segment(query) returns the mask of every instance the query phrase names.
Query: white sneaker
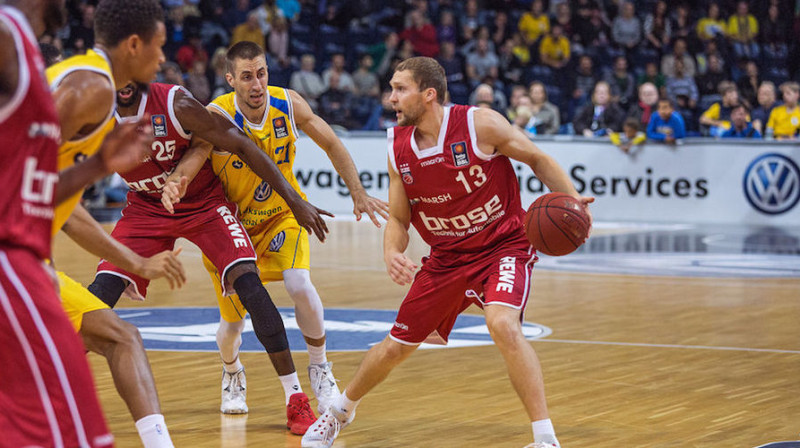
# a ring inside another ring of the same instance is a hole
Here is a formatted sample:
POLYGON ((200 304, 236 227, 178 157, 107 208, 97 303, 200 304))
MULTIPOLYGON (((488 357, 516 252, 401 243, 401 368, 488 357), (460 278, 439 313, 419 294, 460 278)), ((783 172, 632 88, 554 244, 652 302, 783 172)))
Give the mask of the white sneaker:
POLYGON ((523 448, 560 448, 560 446, 556 444, 547 443, 543 442, 535 442, 531 444, 530 444, 523 448))
POLYGON ((248 408, 246 404, 246 380, 244 368, 243 368, 234 373, 229 373, 223 369, 221 393, 221 404, 220 411, 224 414, 244 414, 248 413, 248 408))
POLYGON ((327 362, 320 364, 312 364, 308 366, 308 371, 311 387, 318 402, 317 410, 319 414, 323 414, 327 409, 333 405, 340 395, 340 392, 337 386, 336 381, 332 373, 332 362, 327 362))
POLYGON ((355 410, 351 415, 350 419, 343 421, 344 416, 333 410, 333 408, 328 408, 308 429, 302 439, 301 444, 302 448, 330 448, 334 442, 340 431, 350 424, 355 416, 355 410))

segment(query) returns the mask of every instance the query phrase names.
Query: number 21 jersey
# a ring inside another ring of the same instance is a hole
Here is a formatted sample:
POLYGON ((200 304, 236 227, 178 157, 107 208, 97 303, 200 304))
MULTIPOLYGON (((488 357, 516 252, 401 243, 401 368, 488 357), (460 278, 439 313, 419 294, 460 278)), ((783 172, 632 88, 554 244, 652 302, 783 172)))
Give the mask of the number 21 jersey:
POLYGON ((433 251, 469 253, 487 250, 507 239, 521 235, 524 212, 521 206, 518 181, 509 159, 499 154, 486 155, 478 149, 474 120, 475 107, 455 105, 445 108, 437 146, 420 150, 414 138, 415 126, 396 127, 388 130, 390 164, 400 177, 411 207, 411 223, 433 251))

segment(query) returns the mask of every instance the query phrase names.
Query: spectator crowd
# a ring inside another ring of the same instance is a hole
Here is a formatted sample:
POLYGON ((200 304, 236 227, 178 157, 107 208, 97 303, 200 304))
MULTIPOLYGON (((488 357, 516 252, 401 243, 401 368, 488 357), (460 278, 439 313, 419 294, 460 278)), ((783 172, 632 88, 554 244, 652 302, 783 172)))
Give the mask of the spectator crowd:
MULTIPOLYGON (((162 66, 159 81, 185 85, 202 103, 231 90, 225 78, 225 50, 241 40, 254 41, 266 49, 270 84, 295 89, 328 123, 348 129, 381 130, 395 125, 388 84, 394 67, 405 58, 420 55, 436 58, 446 70, 450 102, 495 109, 528 135, 567 134, 607 138, 627 151, 647 140, 672 143, 689 136, 796 139, 800 133, 800 2, 785 0, 718 1, 610 0, 276 0, 164 0, 168 38, 165 52, 169 61, 162 66)), ((44 39, 53 54, 70 55, 83 52, 93 45, 92 23, 96 1, 68 0, 71 20, 65 29, 44 39)))

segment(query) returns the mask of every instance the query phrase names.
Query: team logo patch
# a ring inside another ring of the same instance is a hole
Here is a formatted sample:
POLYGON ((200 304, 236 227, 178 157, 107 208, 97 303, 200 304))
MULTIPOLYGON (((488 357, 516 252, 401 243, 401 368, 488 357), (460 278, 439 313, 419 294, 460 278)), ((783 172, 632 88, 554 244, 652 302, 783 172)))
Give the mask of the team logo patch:
POLYGON ((254 199, 259 202, 263 202, 267 200, 271 196, 272 190, 271 186, 266 182, 262 182, 259 186, 255 191, 254 195, 254 199))
POLYGON ((414 180, 411 174, 409 165, 407 164, 403 164, 398 168, 400 168, 400 172, 402 179, 405 184, 412 184, 414 180))
POLYGON ((272 252, 278 252, 284 244, 285 240, 285 231, 282 231, 276 235, 270 242, 268 250, 272 252))
POLYGON ((153 115, 151 118, 153 129, 153 133, 155 137, 167 137, 167 129, 166 124, 165 115, 153 115))
POLYGON ((455 166, 464 166, 469 164, 469 158, 466 143, 462 141, 463 142, 459 142, 451 144, 451 149, 455 166))
MULTIPOLYGON (((192 308, 188 307, 172 308, 148 308, 122 309, 118 311, 120 317, 138 327, 146 349, 153 350, 217 352, 216 331, 219 325, 219 312, 217 307, 192 308)), ((328 351, 365 351, 385 338, 394 325, 397 312, 392 310, 325 308, 325 323, 328 351)), ((493 345, 492 341, 483 316, 462 314, 457 318, 446 348, 493 345)), ((306 351, 306 344, 299 328, 293 308, 279 308, 289 341, 290 349, 295 352, 306 351)), ((241 348, 242 352, 263 352, 263 348, 255 335, 249 315, 245 319, 241 348)), ((549 328, 535 323, 523 322, 522 331, 528 341, 548 337, 552 333, 549 328)), ((439 345, 421 344, 420 349, 443 348, 439 345)))
POLYGON ((288 130, 285 118, 283 117, 277 117, 272 120, 275 136, 277 138, 284 138, 288 136, 288 130))
POLYGON ((237 169, 241 169, 243 166, 243 162, 239 160, 236 160, 232 162, 232 164, 233 168, 237 169))
POLYGON ((760 212, 771 215, 784 213, 792 209, 800 200, 800 169, 793 160, 781 154, 773 153, 767 153, 756 158, 748 167, 744 175, 743 187, 745 196, 751 205, 760 212))

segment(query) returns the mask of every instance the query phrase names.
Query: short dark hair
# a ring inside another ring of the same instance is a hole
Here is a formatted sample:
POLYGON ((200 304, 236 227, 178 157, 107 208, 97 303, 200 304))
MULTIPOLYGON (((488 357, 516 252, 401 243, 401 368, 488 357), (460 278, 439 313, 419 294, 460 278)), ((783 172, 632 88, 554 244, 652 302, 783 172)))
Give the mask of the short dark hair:
POLYGON ((658 103, 662 103, 662 102, 666 103, 673 109, 677 108, 676 107, 674 102, 672 99, 664 97, 660 98, 659 97, 658 103))
POLYGON ((402 61, 396 68, 394 72, 405 71, 410 71, 415 82, 418 84, 420 91, 433 87, 437 94, 437 100, 439 104, 444 104, 447 87, 446 75, 444 69, 435 59, 428 57, 413 57, 402 61))
POLYGON ((629 127, 634 129, 638 132, 639 132, 641 128, 640 123, 638 119, 634 117, 630 117, 625 120, 623 127, 629 127))
POLYGON ((744 109, 745 113, 748 114, 750 113, 749 108, 746 103, 740 102, 735 104, 730 108, 731 113, 735 110, 740 108, 744 109))
POLYGON ((229 48, 226 54, 226 69, 229 74, 234 74, 234 64, 236 59, 251 60, 257 57, 265 55, 264 49, 259 45, 251 41, 241 41, 229 48))
POLYGON ((164 22, 164 14, 159 0, 101 0, 96 9, 94 21, 94 30, 97 42, 112 48, 116 46, 122 41, 132 35, 137 35, 147 43, 152 38, 156 31, 158 22, 164 22))

